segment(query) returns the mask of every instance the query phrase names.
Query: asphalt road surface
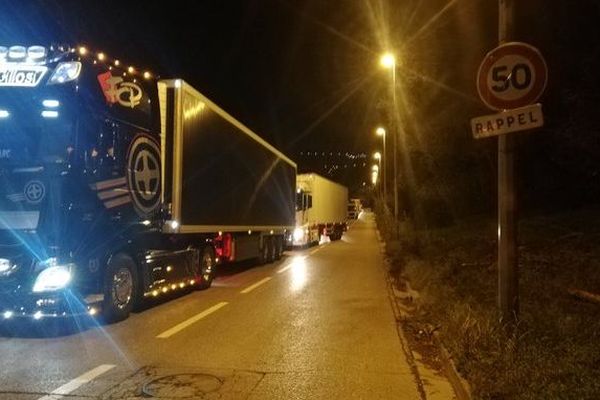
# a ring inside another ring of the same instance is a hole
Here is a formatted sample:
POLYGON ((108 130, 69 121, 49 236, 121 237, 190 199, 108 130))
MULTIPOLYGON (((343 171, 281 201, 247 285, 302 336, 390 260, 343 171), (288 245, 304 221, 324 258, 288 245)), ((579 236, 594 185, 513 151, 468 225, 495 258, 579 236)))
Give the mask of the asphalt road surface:
POLYGON ((209 290, 183 294, 155 304, 114 325, 88 327, 65 335, 40 338, 36 329, 27 328, 3 333, 0 337, 0 399, 23 399, 96 398, 100 399, 157 398, 253 399, 420 399, 415 381, 404 355, 387 293, 384 273, 372 214, 364 213, 341 240, 308 249, 288 252, 281 261, 263 266, 237 266, 223 273, 209 290))

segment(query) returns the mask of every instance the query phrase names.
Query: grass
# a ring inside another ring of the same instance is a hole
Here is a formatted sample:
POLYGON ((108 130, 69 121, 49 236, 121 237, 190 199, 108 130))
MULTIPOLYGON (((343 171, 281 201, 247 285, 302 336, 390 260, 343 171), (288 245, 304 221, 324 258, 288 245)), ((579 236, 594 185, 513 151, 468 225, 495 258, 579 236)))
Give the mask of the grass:
POLYGON ((382 232, 388 241, 387 249, 393 261, 391 273, 399 279, 405 279, 420 293, 417 310, 407 322, 413 331, 423 331, 419 326, 436 327, 442 341, 452 355, 459 371, 470 383, 474 397, 478 399, 600 399, 600 304, 587 303, 571 296, 565 291, 571 287, 600 294, 600 209, 587 209, 560 215, 535 217, 523 220, 520 225, 519 252, 521 314, 518 328, 510 333, 499 323, 496 305, 497 281, 495 222, 477 218, 449 228, 420 232, 401 226, 400 240, 391 240, 389 232, 382 232))

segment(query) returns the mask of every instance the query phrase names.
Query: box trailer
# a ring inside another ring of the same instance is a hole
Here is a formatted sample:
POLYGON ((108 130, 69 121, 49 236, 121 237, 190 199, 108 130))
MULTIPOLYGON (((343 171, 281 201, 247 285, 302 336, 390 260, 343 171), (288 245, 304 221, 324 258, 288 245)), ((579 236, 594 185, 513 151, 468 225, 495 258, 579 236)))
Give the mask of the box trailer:
POLYGON ((39 46, 0 46, 0 319, 25 318, 34 320, 72 315, 93 315, 102 312, 109 321, 127 318, 133 306, 145 298, 191 287, 209 288, 219 263, 255 258, 264 263, 281 257, 286 239, 294 230, 296 164, 181 79, 157 81, 154 75, 122 64, 83 47, 39 46))
POLYGON ((298 174, 296 181, 296 226, 293 236, 293 245, 301 246, 318 243, 323 235, 333 240, 340 240, 346 228, 346 221, 348 197, 348 189, 344 186, 314 173, 298 174))

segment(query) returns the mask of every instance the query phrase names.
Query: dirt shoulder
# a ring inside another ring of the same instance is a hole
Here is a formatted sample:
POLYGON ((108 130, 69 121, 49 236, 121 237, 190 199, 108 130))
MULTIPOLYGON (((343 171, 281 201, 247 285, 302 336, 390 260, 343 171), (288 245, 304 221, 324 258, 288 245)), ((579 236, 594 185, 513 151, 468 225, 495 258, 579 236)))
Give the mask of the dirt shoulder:
POLYGON ((515 335, 508 335, 499 323, 496 305, 497 281, 495 221, 475 219, 453 227, 424 232, 406 231, 400 241, 388 240, 388 254, 392 260, 391 270, 400 292, 406 292, 407 284, 419 294, 402 300, 408 311, 405 326, 409 342, 435 367, 439 362, 433 341, 434 331, 451 354, 458 371, 469 381, 474 398, 491 399, 597 399, 600 393, 600 304, 583 300, 569 293, 568 289, 578 289, 600 295, 600 209, 588 209, 566 214, 525 219, 521 224, 519 253, 521 309, 520 322, 515 335))

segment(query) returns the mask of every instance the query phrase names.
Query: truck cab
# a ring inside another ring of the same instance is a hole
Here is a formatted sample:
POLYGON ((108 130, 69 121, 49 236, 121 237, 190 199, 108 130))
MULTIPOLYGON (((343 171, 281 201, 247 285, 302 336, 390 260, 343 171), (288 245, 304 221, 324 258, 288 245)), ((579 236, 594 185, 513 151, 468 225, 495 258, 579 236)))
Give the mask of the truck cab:
MULTIPOLYGON (((153 217, 159 213, 160 182, 157 148, 159 122, 153 116, 158 105, 156 85, 148 75, 101 61, 102 57, 90 57, 85 47, 0 45, 0 313, 6 317, 41 317, 89 313, 100 300, 105 283, 101 276, 103 268, 116 249, 130 248, 133 232, 148 231, 153 217), (138 151, 133 169, 127 161, 134 150, 138 151), (139 192, 129 191, 131 185, 138 185, 139 192), (136 140, 145 146, 132 149, 136 140)), ((115 297, 129 301, 131 289, 125 281, 115 283, 115 297)), ((126 278, 117 274, 114 279, 126 278)))

